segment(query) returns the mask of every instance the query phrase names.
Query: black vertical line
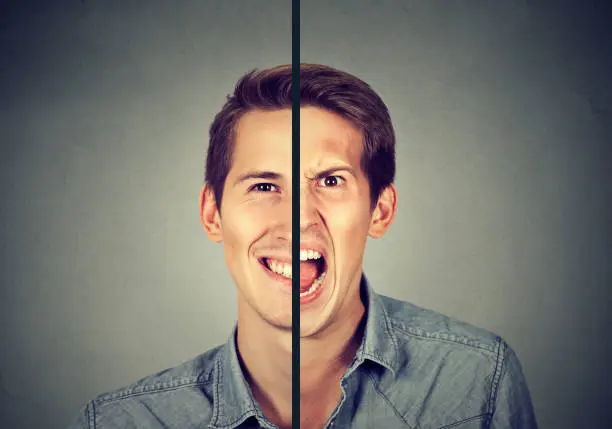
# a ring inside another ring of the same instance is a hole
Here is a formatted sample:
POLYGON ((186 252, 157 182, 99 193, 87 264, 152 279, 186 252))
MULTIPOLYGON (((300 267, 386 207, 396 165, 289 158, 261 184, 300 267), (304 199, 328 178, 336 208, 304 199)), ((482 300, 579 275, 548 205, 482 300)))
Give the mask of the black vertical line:
POLYGON ((292 429, 299 429, 300 425, 300 297, 299 252, 300 248, 299 189, 300 151, 300 4, 299 0, 292 0, 292 7, 292 429))

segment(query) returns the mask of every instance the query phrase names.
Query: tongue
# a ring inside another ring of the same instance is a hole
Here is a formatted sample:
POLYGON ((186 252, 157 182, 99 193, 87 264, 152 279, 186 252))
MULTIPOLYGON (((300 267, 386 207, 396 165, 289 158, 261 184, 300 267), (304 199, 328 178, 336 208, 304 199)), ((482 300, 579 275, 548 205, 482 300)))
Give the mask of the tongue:
POLYGON ((317 276, 317 266, 315 262, 311 261, 300 261, 300 288, 301 292, 308 290, 316 278, 317 276))

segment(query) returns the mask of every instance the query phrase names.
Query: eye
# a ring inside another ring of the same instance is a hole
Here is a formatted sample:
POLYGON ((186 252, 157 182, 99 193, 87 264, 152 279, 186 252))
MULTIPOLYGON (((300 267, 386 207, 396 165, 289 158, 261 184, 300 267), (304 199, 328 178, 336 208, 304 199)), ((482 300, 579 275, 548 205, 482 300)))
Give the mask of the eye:
POLYGON ((266 193, 267 192, 278 192, 278 187, 275 185, 271 183, 257 183, 249 188, 249 191, 262 192, 266 193))
POLYGON ((346 180, 342 177, 337 175, 331 175, 325 177, 318 180, 317 185, 323 187, 337 187, 341 185, 346 180))

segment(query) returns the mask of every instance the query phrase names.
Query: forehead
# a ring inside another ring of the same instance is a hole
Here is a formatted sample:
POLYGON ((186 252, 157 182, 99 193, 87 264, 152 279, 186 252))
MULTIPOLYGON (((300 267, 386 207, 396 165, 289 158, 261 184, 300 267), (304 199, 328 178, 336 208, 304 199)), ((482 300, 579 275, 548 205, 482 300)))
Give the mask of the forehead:
POLYGON ((300 155, 302 167, 308 169, 315 169, 320 165, 335 161, 341 161, 357 167, 360 163, 363 147, 363 133, 349 121, 337 114, 317 107, 303 107, 300 113, 301 118, 300 129, 300 155))
POLYGON ((280 146, 291 145, 291 135, 292 129, 291 110, 289 109, 267 111, 261 110, 253 110, 244 114, 237 123, 235 136, 236 144, 244 151, 254 152, 269 146, 280 146))
MULTIPOLYGON (((236 127, 232 169, 259 168, 274 168, 278 170, 286 170, 291 168, 292 133, 292 109, 280 109, 278 110, 253 110, 244 114, 238 122, 236 127)), ((300 108, 300 161, 302 169, 326 168, 324 165, 338 160, 359 167, 363 148, 363 134, 349 121, 337 114, 321 108, 308 106, 300 108)))
POLYGON ((291 169, 291 135, 292 129, 290 109, 272 110, 274 111, 253 110, 244 114, 237 123, 234 138, 232 169, 259 168, 268 168, 282 169, 285 163, 285 169, 291 169))

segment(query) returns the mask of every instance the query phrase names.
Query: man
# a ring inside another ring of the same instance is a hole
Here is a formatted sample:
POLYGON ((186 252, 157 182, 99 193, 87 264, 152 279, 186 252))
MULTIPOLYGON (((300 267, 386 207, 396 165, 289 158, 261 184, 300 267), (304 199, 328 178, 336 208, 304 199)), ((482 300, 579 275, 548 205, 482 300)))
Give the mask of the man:
POLYGON ((244 75, 211 126, 205 185, 200 194, 201 221, 210 240, 223 243, 227 265, 238 289, 238 322, 228 342, 186 363, 144 379, 124 389, 98 397, 86 406, 72 427, 223 428, 291 428, 291 180, 300 180, 300 260, 301 428, 536 428, 529 394, 517 356, 505 342, 493 334, 424 309, 376 294, 363 275, 362 264, 367 237, 381 237, 391 224, 396 210, 394 132, 386 106, 367 84, 352 75, 325 66, 301 65, 300 177, 291 178, 291 66, 283 66, 244 75))

